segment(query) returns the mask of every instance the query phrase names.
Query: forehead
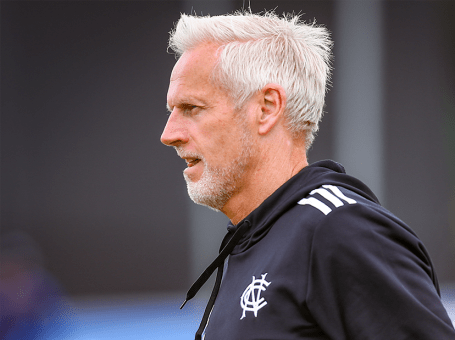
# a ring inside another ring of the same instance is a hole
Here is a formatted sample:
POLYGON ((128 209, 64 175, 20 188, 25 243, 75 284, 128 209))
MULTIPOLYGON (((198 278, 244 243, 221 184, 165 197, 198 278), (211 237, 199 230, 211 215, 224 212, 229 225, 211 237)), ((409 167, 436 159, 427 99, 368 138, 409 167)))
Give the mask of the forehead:
POLYGON ((218 59, 218 54, 219 46, 211 43, 205 43, 199 45, 192 49, 183 53, 175 65, 172 72, 170 81, 172 82, 182 77, 187 77, 197 73, 200 76, 210 76, 211 72, 216 64, 218 59))
POLYGON ((180 96, 185 96, 205 92, 211 87, 212 92, 216 87, 211 80, 211 74, 218 60, 218 52, 219 46, 206 43, 207 44, 202 44, 193 49, 186 52, 182 55, 175 65, 171 75, 168 94, 168 100, 174 101, 180 96))

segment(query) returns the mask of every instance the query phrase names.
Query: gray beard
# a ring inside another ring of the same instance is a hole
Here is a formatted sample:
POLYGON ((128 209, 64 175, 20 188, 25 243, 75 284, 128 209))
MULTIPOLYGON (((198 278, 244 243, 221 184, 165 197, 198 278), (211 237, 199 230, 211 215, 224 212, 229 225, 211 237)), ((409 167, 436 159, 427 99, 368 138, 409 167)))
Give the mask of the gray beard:
POLYGON ((245 128, 241 141, 242 149, 240 155, 230 163, 230 166, 223 168, 212 167, 206 163, 205 159, 202 159, 204 166, 203 173, 199 181, 193 182, 184 174, 185 179, 187 184, 187 188, 189 196, 195 203, 208 207, 216 211, 221 211, 232 196, 240 189, 241 181, 252 156, 254 147, 252 140, 249 133, 245 128))
POLYGON ((217 211, 220 211, 237 190, 237 184, 244 172, 244 166, 239 167, 237 162, 234 166, 222 169, 209 167, 205 163, 202 177, 196 182, 192 182, 184 173, 185 181, 186 179, 188 193, 193 202, 210 208, 217 211))

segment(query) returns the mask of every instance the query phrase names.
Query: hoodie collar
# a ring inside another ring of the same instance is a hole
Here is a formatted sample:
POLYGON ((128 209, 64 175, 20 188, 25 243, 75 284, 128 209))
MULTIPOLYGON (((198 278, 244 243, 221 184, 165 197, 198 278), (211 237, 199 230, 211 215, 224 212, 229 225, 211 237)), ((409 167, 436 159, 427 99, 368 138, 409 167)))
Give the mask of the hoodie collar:
POLYGON ((336 162, 329 160, 324 160, 312 164, 304 168, 280 187, 252 212, 240 222, 236 226, 229 222, 227 227, 228 233, 232 233, 236 231, 237 227, 247 221, 251 224, 251 228, 243 235, 238 244, 233 250, 232 254, 241 253, 263 238, 279 217, 286 211, 292 208, 301 199, 309 195, 311 191, 325 184, 330 184, 345 187, 357 193, 374 202, 379 203, 376 197, 367 186, 357 179, 347 175, 343 166, 336 162))

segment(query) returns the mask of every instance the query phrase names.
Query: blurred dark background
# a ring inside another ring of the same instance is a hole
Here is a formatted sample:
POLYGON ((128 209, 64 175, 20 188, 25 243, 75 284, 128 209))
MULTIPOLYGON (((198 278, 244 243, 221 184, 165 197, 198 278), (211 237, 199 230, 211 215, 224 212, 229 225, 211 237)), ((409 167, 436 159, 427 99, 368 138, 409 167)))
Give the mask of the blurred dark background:
MULTIPOLYGON (((189 201, 181 172, 185 165, 173 151, 160 143, 159 138, 167 118, 165 106, 168 81, 176 57, 166 52, 168 35, 181 12, 193 10, 198 14, 217 14, 242 8, 244 1, 1 1, 1 237, 18 230, 31 236, 42 250, 45 266, 70 295, 145 293, 182 291, 187 288, 195 274, 194 253, 201 250, 209 262, 213 251, 204 252, 204 246, 195 246, 191 225, 199 211, 189 201)), ((380 142, 383 153, 371 159, 381 164, 380 196, 385 206, 410 225, 426 244, 442 282, 455 282, 455 36, 455 3, 451 1, 382 1, 381 6, 380 29, 381 83, 380 104, 382 113, 380 142)), ((337 56, 343 44, 337 40, 339 1, 256 1, 252 0, 252 12, 275 9, 277 13, 293 11, 307 21, 316 20, 329 28, 335 41, 333 87, 328 94, 326 112, 319 134, 309 155, 310 162, 330 158, 341 161, 349 171, 356 173, 357 166, 338 158, 337 91, 343 88, 337 56)), ((218 247, 219 237, 209 237, 205 242, 210 250, 218 247)), ((212 226, 221 236, 226 228, 222 222, 212 226)), ((363 130, 363 125, 351 125, 352 131, 363 130)), ((355 29, 362 33, 365 29, 360 23, 355 29)))

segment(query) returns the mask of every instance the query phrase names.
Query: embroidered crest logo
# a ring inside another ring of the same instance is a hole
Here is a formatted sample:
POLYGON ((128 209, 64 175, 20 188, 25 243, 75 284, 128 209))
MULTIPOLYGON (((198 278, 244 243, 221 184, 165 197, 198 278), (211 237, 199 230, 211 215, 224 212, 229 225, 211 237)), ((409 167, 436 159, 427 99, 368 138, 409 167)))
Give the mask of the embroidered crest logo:
POLYGON ((267 273, 261 275, 261 279, 257 279, 253 275, 251 284, 246 288, 242 295, 240 299, 240 305, 243 310, 242 317, 239 319, 241 320, 246 317, 246 312, 249 311, 253 312, 255 317, 257 317, 258 310, 264 307, 267 303, 263 297, 261 297, 261 293, 266 290, 266 288, 272 283, 265 280, 267 273))

